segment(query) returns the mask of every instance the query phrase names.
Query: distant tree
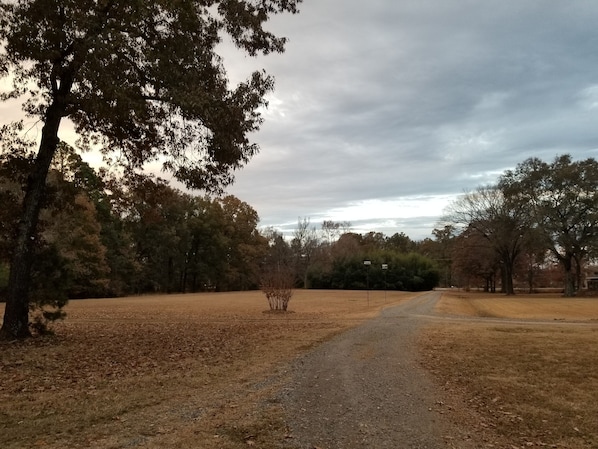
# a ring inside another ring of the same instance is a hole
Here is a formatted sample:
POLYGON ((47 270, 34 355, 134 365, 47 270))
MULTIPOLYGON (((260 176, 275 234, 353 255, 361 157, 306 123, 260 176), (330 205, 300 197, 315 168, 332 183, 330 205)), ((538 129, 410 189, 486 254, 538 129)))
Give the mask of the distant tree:
POLYGON ((185 231, 185 215, 188 198, 179 191, 170 187, 166 181, 152 176, 139 174, 130 176, 126 181, 127 195, 126 214, 123 218, 126 228, 131 236, 135 251, 135 257, 140 269, 135 278, 130 280, 131 284, 136 292, 169 292, 176 291, 178 286, 177 268, 180 264, 181 250, 181 238, 185 231))
POLYGON ((225 283, 223 287, 227 290, 246 290, 258 288, 259 283, 259 261, 262 260, 267 247, 266 241, 257 230, 259 219, 258 213, 251 206, 232 195, 229 195, 218 201, 222 210, 224 227, 222 229, 226 244, 226 256, 225 283))
POLYGON ((453 284, 452 272, 453 266, 453 261, 452 256, 455 243, 456 233, 457 230, 455 226, 450 224, 446 224, 441 228, 436 228, 431 232, 435 239, 425 239, 417 244, 417 252, 434 260, 439 268, 440 278, 440 285, 446 287, 451 287, 453 284))
POLYGON ((385 248, 403 253, 408 253, 414 251, 416 245, 405 233, 401 232, 402 233, 396 233, 391 236, 386 238, 385 248))
POLYGON ((293 234, 293 238, 291 242, 291 247, 295 255, 295 264, 298 277, 301 281, 304 288, 308 288, 308 273, 310 266, 314 260, 314 256, 320 247, 320 240, 318 236, 316 228, 310 225, 310 219, 306 217, 302 219, 298 219, 297 227, 293 234))
POLYGON ((189 239, 185 252, 185 263, 181 275, 181 291, 215 290, 220 283, 221 279, 225 278, 228 264, 227 252, 229 247, 229 243, 224 231, 227 225, 224 220, 224 215, 220 203, 207 197, 194 197, 187 218, 187 226, 189 234, 189 239))
POLYGON ((439 275, 438 270, 434 262, 428 258, 416 253, 411 253, 407 254, 398 254, 395 261, 389 262, 389 271, 391 271, 393 264, 403 268, 401 282, 403 287, 402 290, 413 291, 424 291, 431 290, 438 285, 439 279, 439 275))
POLYGON ((467 227, 460 235, 456 237, 452 249, 451 258, 453 262, 453 269, 455 278, 459 287, 466 288, 482 286, 485 292, 495 292, 497 273, 500 273, 501 263, 500 257, 487 238, 475 227, 467 227))
POLYGON ((517 198, 520 204, 524 205, 528 215, 533 217, 536 231, 540 234, 546 248, 550 251, 563 267, 565 275, 564 296, 574 296, 581 285, 582 267, 589 253, 598 246, 598 162, 592 158, 580 161, 573 161, 569 155, 560 155, 550 164, 535 158, 528 159, 512 170, 507 171, 499 180, 500 189, 511 197, 517 198))
POLYGON ((0 208, 0 257, 3 263, 8 264, 12 256, 14 247, 13 242, 17 231, 21 208, 22 200, 22 189, 26 182, 26 175, 32 163, 32 159, 19 154, 0 154, 0 203, 3 205, 0 208))
POLYGON ((136 283, 140 276, 141 268, 136 256, 134 239, 125 219, 129 212, 128 193, 125 193, 125 187, 123 182, 113 174, 101 171, 100 176, 103 184, 101 188, 87 193, 94 201, 98 220, 101 226, 100 233, 101 240, 106 249, 106 261, 109 267, 107 296, 121 296, 135 292, 136 283))
POLYGON ((46 223, 45 228, 41 235, 44 240, 52 244, 66 263, 65 268, 68 274, 68 283, 65 287, 69 298, 109 296, 109 268, 106 257, 107 250, 102 241, 101 234, 101 226, 96 207, 103 195, 104 186, 103 182, 94 170, 82 160, 72 147, 61 141, 52 162, 48 180, 51 189, 54 193, 52 207, 42 211, 41 220, 46 223))
POLYGON ((503 275, 502 291, 508 295, 514 295, 513 272, 516 261, 522 250, 527 231, 530 225, 530 216, 527 209, 517 196, 513 196, 494 186, 479 187, 476 191, 464 195, 458 199, 450 206, 445 220, 465 228, 473 228, 486 239, 500 258, 503 275))
POLYGON ((351 258, 356 252, 361 252, 361 248, 362 236, 359 234, 351 232, 348 232, 341 235, 337 241, 333 246, 331 250, 332 256, 334 260, 341 260, 351 258))
POLYGON ((362 236, 361 241, 361 246, 366 253, 378 250, 385 249, 386 237, 383 233, 370 231, 362 236))
POLYGON ((369 287, 374 290, 380 290, 384 289, 395 290, 417 291, 430 290, 437 286, 439 278, 437 269, 433 261, 419 254, 414 253, 404 254, 387 250, 381 250, 367 254, 362 252, 353 253, 351 256, 335 259, 330 273, 312 273, 314 287, 321 288, 344 289, 365 289, 369 287), (366 259, 371 261, 370 267, 363 265, 366 259), (387 264, 387 270, 382 269, 382 264, 387 264))
POLYGON ((321 229, 322 237, 323 241, 329 246, 333 244, 343 234, 349 232, 351 227, 351 223, 347 221, 337 222, 330 220, 324 220, 321 225, 321 229))
POLYGON ((9 338, 29 336, 28 315, 30 270, 33 260, 32 238, 35 234, 47 175, 59 142, 58 133, 63 119, 69 117, 81 137, 80 146, 100 145, 106 152, 117 152, 130 169, 141 168, 146 161, 163 159, 165 167, 189 187, 216 190, 232 181, 232 172, 248 161, 259 150, 246 136, 258 128, 262 120, 257 109, 265 104, 264 95, 273 88, 273 80, 262 72, 254 72, 248 81, 231 90, 221 59, 215 52, 223 34, 228 34, 236 46, 250 55, 283 51, 285 41, 264 30, 263 25, 274 13, 295 12, 301 0, 219 1, 147 2, 78 0, 8 0, 0 2, 0 38, 3 49, 0 59, 1 75, 10 76, 14 88, 1 99, 29 97, 23 103, 25 112, 43 123, 38 151, 28 181, 11 264, 4 321, 0 333, 9 338))
POLYGON ((109 295, 109 268, 106 257, 107 251, 101 240, 101 226, 97 217, 97 212, 94 205, 84 192, 75 195, 74 199, 66 206, 54 212, 47 228, 42 234, 43 239, 53 245, 64 262, 64 269, 68 274, 68 283, 64 286, 69 298, 105 297, 109 295))
POLYGON ((527 284, 529 293, 533 293, 537 283, 540 279, 550 255, 546 247, 543 233, 537 226, 533 226, 528 230, 526 239, 524 243, 523 250, 520 259, 520 266, 518 267, 521 274, 521 278, 525 280, 527 284))
POLYGON ((343 235, 350 232, 351 224, 349 221, 337 222, 330 220, 323 220, 321 227, 317 232, 317 236, 318 242, 312 256, 310 256, 310 265, 304 273, 307 277, 304 281, 304 285, 311 277, 309 272, 330 272, 335 255, 333 254, 339 247, 338 242, 343 235))

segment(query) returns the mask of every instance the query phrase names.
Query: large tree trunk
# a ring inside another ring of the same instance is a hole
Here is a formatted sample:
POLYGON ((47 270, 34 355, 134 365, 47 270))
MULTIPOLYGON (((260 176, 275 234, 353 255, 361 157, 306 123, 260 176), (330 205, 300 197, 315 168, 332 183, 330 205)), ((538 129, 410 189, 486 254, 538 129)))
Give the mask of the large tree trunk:
POLYGON ((502 292, 507 295, 514 295, 515 293, 514 289, 513 276, 515 260, 515 256, 511 254, 508 250, 504 250, 499 253, 502 259, 501 270, 503 278, 503 283, 502 292))
POLYGON ((507 263, 505 263, 505 289, 504 293, 507 295, 515 295, 513 280, 513 265, 512 261, 507 261, 507 263))
POLYGON ((560 260, 564 268, 565 273, 564 297, 573 297, 576 295, 575 280, 575 276, 572 270, 572 256, 568 256, 562 257, 560 260))
POLYGON ((574 257, 575 263, 575 291, 576 293, 580 292, 583 287, 583 277, 582 272, 583 260, 581 256, 579 257, 575 256, 577 257, 574 257))
POLYGON ((3 323, 0 333, 0 337, 9 338, 24 338, 30 336, 29 323, 29 289, 31 278, 31 270, 38 220, 43 196, 45 192, 47 174, 59 140, 57 136, 64 109, 55 103, 48 108, 45 124, 43 128, 39 151, 37 155, 33 170, 28 179, 27 189, 24 200, 22 216, 19 224, 17 237, 11 262, 9 280, 7 288, 6 304, 3 323))

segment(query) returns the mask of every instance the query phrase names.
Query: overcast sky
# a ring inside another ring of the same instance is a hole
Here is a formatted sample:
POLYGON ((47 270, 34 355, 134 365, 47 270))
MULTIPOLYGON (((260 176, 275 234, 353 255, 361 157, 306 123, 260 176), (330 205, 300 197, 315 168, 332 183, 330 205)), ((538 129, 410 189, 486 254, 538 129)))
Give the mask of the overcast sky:
POLYGON ((246 77, 251 69, 263 67, 277 79, 261 131, 253 136, 262 150, 236 177, 236 183, 228 191, 257 209, 263 226, 272 226, 287 232, 297 227, 297 218, 308 218, 318 228, 322 220, 350 221, 355 232, 379 231, 389 235, 402 231, 416 241, 430 236, 445 208, 457 195, 495 181, 499 174, 532 156, 548 161, 566 152, 577 160, 598 155, 598 3, 585 0, 554 1, 508 0, 484 3, 477 0, 304 0, 300 14, 274 18, 269 29, 290 38, 285 53, 256 59, 227 56, 230 78, 246 77))
MULTIPOLYGON (((532 156, 551 162, 558 154, 570 153, 575 160, 598 156, 598 2, 589 0, 504 0, 495 2, 471 0, 305 0, 298 15, 275 16, 268 28, 289 38, 285 53, 251 59, 222 46, 229 76, 234 83, 246 79, 253 70, 263 68, 276 78, 276 88, 270 99, 261 131, 251 137, 261 146, 261 152, 236 174, 236 183, 227 191, 251 205, 260 215, 262 227, 272 226, 290 235, 300 219, 307 218, 318 228, 323 220, 350 221, 354 232, 380 231, 389 236, 401 231, 416 241, 430 236, 446 206, 462 193, 496 181, 498 175, 532 156)), ((0 104, 0 118, 14 115, 14 104, 0 104)))

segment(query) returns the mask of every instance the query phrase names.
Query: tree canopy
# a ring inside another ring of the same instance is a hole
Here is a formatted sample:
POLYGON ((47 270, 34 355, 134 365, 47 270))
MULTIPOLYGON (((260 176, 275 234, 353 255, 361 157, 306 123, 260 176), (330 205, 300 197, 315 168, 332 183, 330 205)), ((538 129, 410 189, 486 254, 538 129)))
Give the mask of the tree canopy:
MULTIPOLYGON (((0 36, 5 43, 0 62, 5 75, 11 75, 13 89, 3 97, 25 97, 24 108, 27 113, 42 120, 46 126, 58 126, 61 118, 68 117, 75 125, 83 146, 99 143, 105 152, 117 153, 132 167, 139 167, 149 160, 162 159, 165 167, 190 186, 213 189, 231 182, 231 170, 248 161, 258 148, 248 140, 247 134, 258 129, 261 119, 257 109, 265 103, 264 95, 273 88, 273 79, 262 72, 256 72, 238 86, 230 87, 222 60, 215 51, 226 32, 237 46, 251 55, 283 51, 285 39, 272 34, 262 27, 271 14, 287 11, 295 12, 300 0, 222 1, 165 1, 23 0, 2 2, 0 13, 0 36)), ((56 138, 55 131, 48 130, 48 138, 56 138)))
POLYGON ((571 297, 582 287, 582 268, 595 256, 598 242, 598 163, 592 158, 574 162, 570 155, 560 155, 550 163, 534 158, 525 160, 512 170, 508 170, 501 175, 496 185, 479 188, 476 192, 464 195, 452 205, 446 217, 449 222, 461 226, 462 230, 457 247, 468 251, 456 251, 454 260, 458 262, 462 271, 471 275, 476 271, 489 282, 499 266, 502 276, 503 291, 510 294, 514 293, 512 276, 518 263, 523 263, 520 259, 525 256, 529 280, 534 276, 534 265, 541 264, 551 257, 561 265, 564 275, 564 294, 571 297), (476 237, 484 238, 494 254, 494 259, 489 254, 479 257, 482 246, 476 237), (476 270, 472 269, 476 258, 483 263, 483 269, 476 270), (478 249, 476 255, 472 248, 472 241, 478 249))
POLYGON ((516 200, 495 186, 486 186, 464 195, 452 205, 449 215, 451 221, 465 227, 470 228, 463 236, 474 238, 474 232, 484 239, 496 253, 503 268, 503 291, 510 295, 514 294, 513 273, 515 262, 521 252, 529 225, 529 214, 524 204, 516 200))
POLYGON ((500 178, 499 187, 508 194, 518 198, 518 202, 525 205, 529 215, 533 218, 534 227, 539 233, 545 246, 562 265, 565 271, 565 296, 573 296, 581 284, 581 268, 588 255, 598 244, 598 162, 592 158, 574 162, 569 155, 562 155, 555 158, 552 163, 547 163, 535 158, 528 159, 517 166, 515 170, 508 171, 500 178))

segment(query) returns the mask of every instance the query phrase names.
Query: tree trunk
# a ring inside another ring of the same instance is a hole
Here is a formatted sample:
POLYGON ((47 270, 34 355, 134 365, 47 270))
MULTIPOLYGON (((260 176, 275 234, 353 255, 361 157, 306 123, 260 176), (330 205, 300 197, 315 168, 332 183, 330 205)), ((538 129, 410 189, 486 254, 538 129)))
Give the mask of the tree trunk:
POLYGON ((510 296, 515 295, 514 286, 513 284, 512 273, 507 273, 505 276, 505 287, 504 292, 505 294, 510 296))
POLYGON ((45 192, 47 175, 59 140, 57 136, 64 109, 55 102, 48 109, 38 152, 33 170, 28 179, 27 188, 23 204, 23 210, 16 239, 13 257, 11 262, 3 324, 0 330, 0 336, 7 338, 25 338, 31 335, 29 328, 29 290, 37 225, 43 196, 45 192))
POLYGON ((563 265, 565 273, 565 277, 564 296, 567 297, 574 297, 576 293, 575 286, 575 277, 572 270, 572 256, 567 256, 560 259, 563 265))
POLYGON ((514 263, 512 259, 508 257, 505 257, 503 266, 504 268, 504 293, 507 295, 515 295, 513 280, 514 263))
POLYGON ((575 263, 575 291, 576 293, 580 292, 583 286, 583 279, 582 272, 583 260, 581 256, 577 257, 578 256, 574 257, 575 263))

